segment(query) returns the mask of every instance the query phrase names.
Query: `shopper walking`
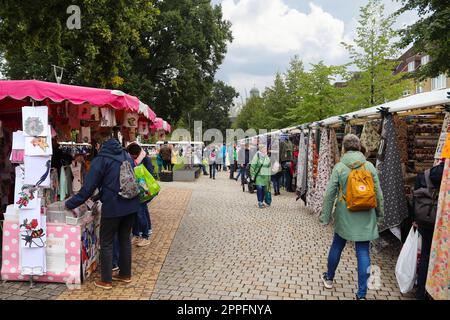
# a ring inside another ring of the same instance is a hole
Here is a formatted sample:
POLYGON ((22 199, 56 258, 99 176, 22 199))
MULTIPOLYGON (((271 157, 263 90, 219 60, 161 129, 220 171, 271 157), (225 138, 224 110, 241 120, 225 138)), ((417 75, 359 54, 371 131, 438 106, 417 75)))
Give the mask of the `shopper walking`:
POLYGON ((210 180, 211 178, 215 180, 216 170, 216 165, 217 157, 216 150, 213 146, 209 153, 209 158, 210 180))
POLYGON ((131 199, 126 199, 119 195, 121 166, 124 161, 129 161, 132 166, 135 166, 132 160, 116 139, 111 138, 111 132, 102 135, 103 144, 96 158, 93 159, 90 170, 85 179, 84 184, 78 193, 66 202, 66 207, 72 210, 78 207, 91 197, 97 188, 100 190, 102 206, 100 229, 100 242, 101 280, 94 282, 95 286, 105 289, 112 289, 112 280, 122 281, 127 283, 131 282, 131 241, 130 237, 133 220, 139 209, 139 199, 137 196, 131 199), (118 275, 112 276, 113 244, 113 240, 116 232, 118 236, 120 257, 119 258, 119 265, 120 271, 118 275))
POLYGON ((355 241, 358 270, 358 290, 355 297, 359 300, 366 298, 370 264, 369 242, 379 237, 377 224, 382 222, 384 215, 383 196, 376 169, 365 157, 360 151, 360 140, 356 135, 350 134, 344 137, 343 142, 345 154, 334 168, 326 191, 323 208, 320 219, 323 225, 329 224, 332 211, 335 203, 335 209, 334 238, 328 255, 328 270, 321 276, 326 289, 331 289, 340 258, 347 241, 355 241), (360 195, 372 200, 370 205, 362 200, 359 207, 366 207, 371 209, 356 211, 354 206, 356 198, 361 201, 360 195))
MULTIPOLYGON (((138 247, 142 247, 146 246, 150 244, 149 237, 152 231, 150 214, 148 208, 148 204, 151 200, 140 204, 139 210, 134 222, 132 230, 133 237, 132 244, 136 244, 138 247)), ((156 179, 152 162, 144 150, 136 143, 131 143, 127 148, 128 152, 134 161, 136 166, 143 164, 144 166, 155 179, 156 179)))
POLYGON ((159 154, 160 154, 163 161, 163 164, 164 170, 168 170, 171 171, 171 170, 172 150, 170 148, 167 141, 165 141, 163 145, 160 148, 159 154))
POLYGON ((227 171, 226 154, 227 156, 227 147, 225 143, 224 142, 220 150, 221 152, 221 157, 222 161, 221 163, 223 166, 223 171, 227 171))
POLYGON ((159 151, 156 158, 156 162, 158 167, 158 178, 161 174, 164 163, 160 153, 159 151))
POLYGON ((266 192, 268 192, 270 186, 271 168, 271 163, 270 159, 267 154, 267 149, 265 145, 259 145, 259 151, 255 155, 252 160, 250 168, 250 175, 255 184, 257 190, 257 194, 258 204, 259 208, 263 208, 271 205, 266 196, 266 192))

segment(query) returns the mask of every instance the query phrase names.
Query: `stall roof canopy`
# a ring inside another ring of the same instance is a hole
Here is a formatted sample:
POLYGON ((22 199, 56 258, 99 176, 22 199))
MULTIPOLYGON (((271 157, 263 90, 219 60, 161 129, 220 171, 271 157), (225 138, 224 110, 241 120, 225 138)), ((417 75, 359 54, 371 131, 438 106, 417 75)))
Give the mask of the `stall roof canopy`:
POLYGON ((160 130, 162 129, 167 132, 171 132, 171 127, 169 123, 161 118, 157 117, 156 117, 153 122, 152 126, 151 127, 152 130, 160 130))
POLYGON ((115 109, 141 113, 149 119, 153 121, 157 115, 145 104, 141 102, 138 98, 124 93, 124 92, 117 90, 102 89, 78 86, 70 85, 34 80, 0 80, 0 100, 7 98, 11 98, 15 100, 23 100, 27 98, 31 98, 36 101, 41 101, 48 99, 54 102, 59 102, 68 101, 75 105, 79 105, 84 103, 88 103, 93 106, 110 106, 115 109))
MULTIPOLYGON (((381 109, 385 109, 391 113, 407 111, 410 110, 427 108, 450 103, 447 92, 449 88, 445 89, 422 93, 413 95, 376 106, 364 109, 338 116, 334 116, 326 119, 307 124, 314 127, 319 125, 319 124, 327 126, 342 122, 343 118, 349 120, 353 118, 366 118, 378 114, 381 109)), ((301 124, 299 125, 250 137, 246 139, 239 140, 239 142, 269 135, 280 134, 284 132, 288 132, 297 131, 301 126, 306 124, 301 124)))

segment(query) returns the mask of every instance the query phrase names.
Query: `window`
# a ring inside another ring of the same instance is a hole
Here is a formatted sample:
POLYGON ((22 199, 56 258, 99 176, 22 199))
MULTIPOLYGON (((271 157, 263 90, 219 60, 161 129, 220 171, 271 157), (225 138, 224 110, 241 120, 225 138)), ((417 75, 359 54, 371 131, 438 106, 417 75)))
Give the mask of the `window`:
POLYGON ((416 93, 420 93, 424 92, 423 83, 424 82, 419 82, 416 86, 416 93))
POLYGON ((438 77, 432 78, 431 87, 432 90, 437 90, 441 89, 446 88, 447 84, 446 81, 447 83, 446 75, 444 74, 440 74, 438 77))
POLYGON ((408 63, 408 72, 413 72, 415 69, 415 61, 412 61, 408 63))
POLYGON ((428 55, 424 55, 426 56, 422 56, 421 59, 421 65, 426 65, 430 60, 430 56, 428 55))

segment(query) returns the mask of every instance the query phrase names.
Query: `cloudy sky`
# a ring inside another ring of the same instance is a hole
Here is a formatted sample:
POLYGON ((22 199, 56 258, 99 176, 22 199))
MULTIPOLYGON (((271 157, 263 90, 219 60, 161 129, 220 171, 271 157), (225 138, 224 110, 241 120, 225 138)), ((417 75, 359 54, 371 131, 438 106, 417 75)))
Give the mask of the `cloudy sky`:
MULTIPOLYGON (((354 38, 359 14, 359 8, 367 3, 367 0, 211 0, 215 4, 221 4, 225 20, 231 21, 234 40, 230 45, 224 62, 216 77, 235 87, 244 99, 254 85, 261 91, 272 84, 276 72, 285 72, 292 57, 296 54, 304 61, 305 65, 323 60, 326 64, 342 64, 348 62, 348 54, 341 44, 342 41, 348 42, 354 38)), ((395 26, 399 27, 413 22, 418 18, 414 13, 409 13, 401 16, 395 26)), ((396 0, 383 0, 387 13, 392 13, 401 6, 396 0)))

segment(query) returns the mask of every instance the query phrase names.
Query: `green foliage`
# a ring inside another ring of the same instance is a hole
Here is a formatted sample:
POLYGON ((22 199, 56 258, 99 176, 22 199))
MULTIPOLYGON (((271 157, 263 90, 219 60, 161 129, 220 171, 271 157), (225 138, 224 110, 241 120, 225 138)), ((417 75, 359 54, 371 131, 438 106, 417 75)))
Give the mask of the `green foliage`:
POLYGON ((234 106, 234 99, 238 97, 238 94, 233 87, 226 84, 222 81, 215 81, 211 92, 205 102, 199 108, 195 109, 192 115, 194 119, 202 119, 203 128, 214 128, 220 130, 225 138, 226 134, 226 129, 229 129, 231 125, 229 115, 231 107, 234 106))
POLYGON ((133 48, 142 53, 146 51, 138 35, 143 30, 151 30, 158 12, 150 1, 140 0, 101 0, 97 1, 85 0, 76 2, 81 11, 81 29, 68 30, 66 23, 69 16, 65 10, 74 2, 66 0, 31 0, 25 1, 5 0, 0 7, 0 36, 2 40, 0 44, 0 51, 4 53, 7 63, 3 67, 3 73, 10 79, 37 79, 51 81, 55 81, 52 64, 64 67, 64 73, 63 82, 81 85, 87 85, 103 87, 110 87, 122 81, 123 75, 128 72, 130 59, 129 48, 133 48))
MULTIPOLYGON (((158 1, 138 0, 81 0, 76 2, 81 11, 81 29, 69 30, 65 24, 70 15, 65 11, 74 1, 62 0, 4 0, 0 6, 0 54, 4 54, 7 63, 2 68, 3 75, 10 79, 35 79, 55 81, 52 64, 64 67, 63 83, 100 87, 117 88, 136 96, 151 106, 158 115, 173 124, 198 110, 206 109, 211 103, 211 93, 215 91, 214 76, 224 58, 228 42, 232 40, 229 22, 223 19, 221 7, 212 5, 209 1, 199 0, 158 1)), ((201 116, 207 112, 197 112, 201 116)))
POLYGON ((348 101, 348 106, 350 110, 365 108, 383 103, 390 100, 398 99, 409 84, 402 79, 402 74, 393 75, 393 71, 398 63, 395 59, 398 53, 392 41, 395 33, 392 27, 395 20, 393 16, 387 18, 384 12, 384 6, 380 0, 369 0, 368 4, 360 9, 360 18, 358 22, 357 32, 357 36, 354 40, 354 45, 343 43, 348 50, 353 64, 359 71, 355 73, 350 73, 350 77, 347 78, 348 84, 346 95, 350 98, 348 101))
POLYGON ((188 122, 188 115, 205 106, 213 89, 215 73, 224 59, 227 43, 232 40, 229 22, 222 19, 221 6, 212 6, 209 1, 191 0, 181 0, 177 1, 159 1, 155 4, 160 13, 156 20, 156 26, 147 32, 141 33, 141 42, 145 44, 145 48, 149 55, 142 57, 137 50, 132 51, 132 69, 123 88, 145 100, 154 107, 156 113, 171 122, 175 122, 182 117, 188 122))
POLYGON ((449 24, 450 18, 450 4, 448 0, 401 0, 403 7, 396 13, 399 14, 412 10, 417 10, 420 19, 413 24, 400 30, 401 41, 399 43, 400 48, 406 48, 413 42, 415 51, 430 55, 431 59, 429 63, 422 67, 416 72, 415 77, 422 79, 429 77, 434 77, 442 73, 450 74, 450 28, 449 24))
POLYGON ((267 112, 265 111, 263 98, 259 97, 250 97, 242 109, 237 118, 233 126, 236 129, 242 129, 245 131, 251 128, 258 130, 259 129, 266 129, 266 124, 267 112))

